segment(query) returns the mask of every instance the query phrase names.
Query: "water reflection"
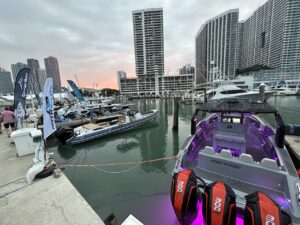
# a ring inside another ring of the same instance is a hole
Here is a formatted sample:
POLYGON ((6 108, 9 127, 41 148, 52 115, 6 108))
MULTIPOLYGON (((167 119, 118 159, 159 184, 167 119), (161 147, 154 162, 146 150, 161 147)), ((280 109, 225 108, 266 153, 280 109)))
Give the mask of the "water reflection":
POLYGON ((123 138, 123 140, 121 144, 117 145, 117 150, 122 153, 125 153, 133 148, 137 148, 139 146, 139 142, 137 138, 133 137, 131 138, 123 138))
MULTIPOLYGON (((146 99, 144 101, 147 107, 146 108, 147 111, 154 108, 159 108, 159 115, 156 122, 160 125, 155 129, 148 130, 145 132, 141 133, 141 138, 140 136, 139 142, 141 143, 140 148, 142 161, 166 157, 166 139, 168 128, 167 115, 165 115, 165 105, 157 99, 146 99)), ((142 164, 141 167, 143 171, 147 173, 155 171, 161 173, 168 173, 166 166, 167 161, 158 161, 160 162, 142 164)))
MULTIPOLYGON (((175 161, 171 160, 168 161, 162 161, 140 165, 136 168, 125 174, 114 174, 106 173, 90 168, 66 168, 65 173, 74 185, 93 208, 102 218, 106 218, 109 214, 114 213, 117 217, 119 222, 123 221, 129 214, 133 214, 145 224, 178 224, 170 203, 169 194, 171 178, 171 174, 175 161)), ((157 119, 149 124, 127 132, 114 135, 82 144, 71 146, 63 146, 53 147, 54 151, 56 150, 55 159, 56 163, 89 164, 124 162, 139 161, 148 160, 175 155, 182 144, 190 133, 190 120, 196 106, 179 104, 179 131, 172 131, 173 119, 173 110, 174 104, 171 99, 162 100, 156 99, 147 99, 133 102, 142 113, 155 108, 159 108, 159 115, 157 119)), ((281 97, 276 99, 270 98, 269 103, 277 106, 283 117, 286 123, 300 123, 298 113, 300 110, 300 98, 292 97, 285 98, 281 97)), ((120 167, 104 168, 111 171, 119 171, 128 169, 130 166, 122 166, 120 167)))

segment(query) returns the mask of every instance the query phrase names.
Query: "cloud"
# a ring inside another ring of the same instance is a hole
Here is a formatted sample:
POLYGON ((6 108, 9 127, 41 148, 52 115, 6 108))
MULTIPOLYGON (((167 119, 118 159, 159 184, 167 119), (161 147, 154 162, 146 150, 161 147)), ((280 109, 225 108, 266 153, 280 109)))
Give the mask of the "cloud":
POLYGON ((85 86, 92 86, 94 82, 100 87, 110 86, 117 87, 116 74, 117 70, 124 70, 131 76, 135 76, 132 18, 132 11, 144 8, 163 7, 164 15, 165 71, 171 73, 176 73, 181 66, 187 63, 194 63, 194 41, 196 32, 205 21, 229 9, 240 8, 240 18, 244 19, 266 0, 226 0, 205 1, 201 0, 157 0, 129 1, 119 0, 109 1, 89 0, 85 1, 65 0, 20 0, 1 1, 0 28, 0 66, 9 70, 11 64, 20 61, 25 63, 27 58, 38 58, 42 67, 44 58, 50 55, 57 57, 59 61, 61 75, 63 83, 68 79, 74 79, 74 73, 78 76, 81 84, 85 86))

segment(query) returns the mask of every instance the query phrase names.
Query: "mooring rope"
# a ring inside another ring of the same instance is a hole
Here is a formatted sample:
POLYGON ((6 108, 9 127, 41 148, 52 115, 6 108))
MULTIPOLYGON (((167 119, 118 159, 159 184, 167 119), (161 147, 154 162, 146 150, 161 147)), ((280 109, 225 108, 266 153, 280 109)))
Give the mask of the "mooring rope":
POLYGON ((138 164, 135 165, 127 169, 119 171, 110 171, 101 169, 97 167, 90 167, 92 168, 105 173, 112 174, 120 174, 129 172, 134 169, 138 167, 140 165, 138 164))
POLYGON ((148 163, 156 162, 166 160, 173 160, 177 159, 177 155, 173 155, 175 156, 172 156, 160 158, 149 160, 140 161, 124 162, 115 163, 97 164, 59 164, 60 169, 61 168, 68 167, 106 167, 113 166, 130 165, 138 165, 148 163))

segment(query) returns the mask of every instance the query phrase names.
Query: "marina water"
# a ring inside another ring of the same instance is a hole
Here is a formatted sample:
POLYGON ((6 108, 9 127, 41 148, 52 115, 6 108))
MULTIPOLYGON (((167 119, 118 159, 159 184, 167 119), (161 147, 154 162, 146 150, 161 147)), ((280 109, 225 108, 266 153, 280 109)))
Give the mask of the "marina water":
MULTIPOLYGON (((154 162, 141 164, 121 165, 105 167, 66 167, 64 172, 73 184, 92 207, 99 215, 103 219, 112 213, 116 215, 119 225, 131 213, 146 225, 167 224, 177 225, 178 223, 172 208, 169 194, 171 183, 171 173, 175 162, 173 159, 154 162)), ((172 131, 173 119, 173 108, 174 104, 172 100, 147 99, 134 101, 140 111, 144 112, 155 108, 160 110, 158 118, 154 121, 144 126, 131 131, 110 136, 78 145, 70 145, 62 146, 57 143, 52 141, 50 151, 55 153, 55 161, 59 164, 69 164, 82 165, 145 161, 159 158, 163 158, 176 155, 179 148, 190 133, 190 119, 196 107, 195 105, 188 105, 180 104, 179 109, 179 127, 178 131, 172 131)), ((300 124, 300 97, 294 96, 283 96, 281 97, 271 97, 268 102, 277 107, 283 118, 285 123, 300 124)), ((268 116, 264 118, 271 123, 273 123, 268 116)))

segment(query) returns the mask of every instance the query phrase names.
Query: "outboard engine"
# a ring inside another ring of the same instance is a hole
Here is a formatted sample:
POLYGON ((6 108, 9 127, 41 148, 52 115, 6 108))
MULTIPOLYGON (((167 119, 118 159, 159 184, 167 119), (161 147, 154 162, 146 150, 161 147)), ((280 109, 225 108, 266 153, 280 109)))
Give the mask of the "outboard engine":
POLYGON ((262 224, 271 225, 292 225, 291 217, 286 212, 282 211, 276 202, 275 202, 265 194, 261 192, 256 192, 246 196, 246 200, 247 200, 245 209, 244 218, 244 225, 258 225, 262 224))
POLYGON ((71 128, 65 128, 61 127, 59 128, 58 128, 56 132, 55 133, 55 134, 57 138, 62 144, 66 144, 66 141, 70 139, 70 138, 74 136, 74 130, 71 128))
POLYGON ((203 216, 207 225, 236 225, 236 206, 235 195, 233 191, 229 186, 222 182, 218 181, 210 184, 206 186, 203 196, 203 205, 202 210, 203 216))
POLYGON ((185 170, 173 175, 171 190, 171 199, 174 211, 177 217, 181 224, 191 224, 196 217, 198 213, 197 203, 199 196, 197 182, 197 178, 192 170, 185 170))

